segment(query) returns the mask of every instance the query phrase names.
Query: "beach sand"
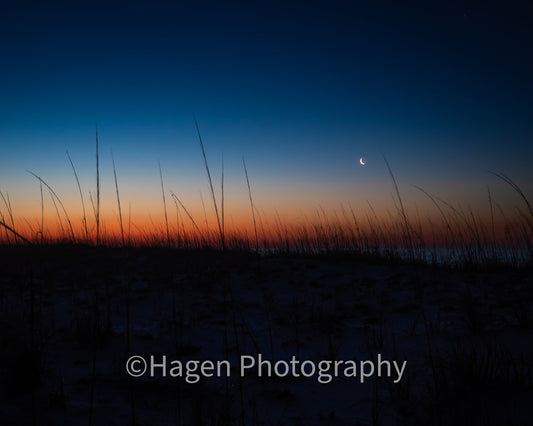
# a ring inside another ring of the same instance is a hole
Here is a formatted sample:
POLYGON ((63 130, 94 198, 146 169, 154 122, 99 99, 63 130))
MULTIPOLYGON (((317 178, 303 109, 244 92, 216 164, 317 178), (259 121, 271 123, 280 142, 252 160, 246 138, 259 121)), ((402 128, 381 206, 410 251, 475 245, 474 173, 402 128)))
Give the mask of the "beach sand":
POLYGON ((179 250, 164 248, 104 248, 58 245, 37 247, 2 247, 0 269, 0 384, 0 415, 3 424, 69 425, 74 424, 111 425, 439 425, 528 425, 533 417, 533 275, 531 268, 450 268, 345 254, 317 255, 259 255, 245 251, 179 250), (134 355, 146 360, 148 371, 139 377, 127 374, 126 363, 134 355), (241 372, 242 360, 256 365, 241 372), (206 361, 223 366, 217 373, 206 361), (152 360, 154 375, 149 375, 152 360))

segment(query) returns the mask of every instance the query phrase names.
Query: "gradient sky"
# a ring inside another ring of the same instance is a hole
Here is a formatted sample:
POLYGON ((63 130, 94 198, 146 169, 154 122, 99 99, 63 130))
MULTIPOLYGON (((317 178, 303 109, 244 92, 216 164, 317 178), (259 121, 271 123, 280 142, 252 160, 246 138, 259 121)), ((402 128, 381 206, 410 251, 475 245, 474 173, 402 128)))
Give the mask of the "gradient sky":
POLYGON ((533 18, 531 10, 502 2, 500 7, 461 2, 406 4, 395 2, 229 2, 177 2, 172 6, 157 2, 45 2, 3 1, 0 12, 0 190, 9 192, 15 213, 28 217, 40 210, 39 185, 26 169, 41 175, 74 209, 79 196, 65 150, 69 151, 77 168, 84 193, 95 192, 94 148, 95 122, 99 127, 103 197, 110 212, 115 209, 111 149, 114 153, 122 199, 140 214, 156 215, 161 207, 157 160, 161 161, 167 189, 175 191, 196 212, 200 190, 208 203, 208 186, 193 119, 197 118, 215 180, 219 183, 222 154, 225 162, 227 206, 246 206, 247 192, 241 160, 245 156, 258 208, 306 213, 320 205, 337 209, 340 203, 365 206, 367 200, 377 207, 390 203, 393 189, 382 155, 388 158, 407 199, 422 203, 423 196, 409 185, 416 184, 447 199, 463 203, 485 203, 487 185, 508 202, 518 202, 499 180, 485 172, 491 170, 508 174, 531 196, 533 189, 533 18), (358 165, 360 155, 367 157, 367 167, 358 165))

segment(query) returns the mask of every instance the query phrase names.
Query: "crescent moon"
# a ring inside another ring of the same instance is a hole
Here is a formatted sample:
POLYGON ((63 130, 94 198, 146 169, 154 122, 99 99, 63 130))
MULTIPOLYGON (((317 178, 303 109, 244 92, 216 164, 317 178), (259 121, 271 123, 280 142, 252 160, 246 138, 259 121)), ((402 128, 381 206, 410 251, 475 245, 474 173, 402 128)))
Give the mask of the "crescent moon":
POLYGON ((365 166, 364 165, 366 164, 363 159, 363 157, 361 157, 359 161, 361 165, 365 166))

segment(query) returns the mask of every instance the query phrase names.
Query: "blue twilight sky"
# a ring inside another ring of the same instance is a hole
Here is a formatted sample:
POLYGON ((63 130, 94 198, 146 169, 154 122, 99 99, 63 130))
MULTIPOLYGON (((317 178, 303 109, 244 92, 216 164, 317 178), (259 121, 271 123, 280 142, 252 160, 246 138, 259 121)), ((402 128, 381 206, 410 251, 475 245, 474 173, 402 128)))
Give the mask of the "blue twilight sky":
POLYGON ((258 203, 277 206, 290 201, 303 206, 389 198, 392 190, 382 154, 388 158, 404 191, 411 191, 409 184, 416 184, 450 199, 466 200, 479 193, 486 198, 486 186, 501 184, 485 170, 506 172, 528 191, 533 190, 533 14, 531 10, 505 1, 493 6, 467 2, 237 2, 43 2, 3 1, 0 11, 0 190, 7 190, 23 211, 39 205, 37 182, 25 170, 35 171, 67 198, 78 196, 65 151, 69 150, 78 171, 84 192, 94 191, 94 124, 98 122, 104 191, 113 196, 110 149, 114 152, 120 182, 126 197, 139 205, 159 193, 157 161, 161 161, 168 187, 194 202, 200 190, 207 200, 206 178, 193 120, 198 119, 210 163, 218 180, 223 154, 228 187, 246 197, 241 158, 245 156, 258 203), (369 163, 362 168, 357 161, 363 154, 369 163))

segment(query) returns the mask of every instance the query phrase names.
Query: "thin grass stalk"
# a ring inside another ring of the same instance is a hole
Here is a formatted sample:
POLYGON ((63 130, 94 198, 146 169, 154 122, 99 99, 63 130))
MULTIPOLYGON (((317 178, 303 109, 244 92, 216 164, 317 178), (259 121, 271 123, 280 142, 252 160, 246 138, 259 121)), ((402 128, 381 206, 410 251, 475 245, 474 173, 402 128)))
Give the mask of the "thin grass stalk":
POLYGON ((41 207, 41 242, 43 242, 44 238, 44 206, 43 187, 42 182, 40 182, 40 187, 41 207))
POLYGON ((176 200, 176 199, 173 198, 173 201, 175 205, 176 211, 176 216, 177 234, 177 239, 176 244, 179 249, 180 245, 180 229, 179 210, 179 206, 176 200))
POLYGON ((254 209, 257 214, 257 218, 259 219, 259 223, 261 230, 263 242, 263 248, 266 250, 268 246, 267 238, 262 218, 260 213, 256 206, 254 206, 254 209))
POLYGON ((463 227, 464 218, 462 213, 450 203, 440 198, 435 196, 435 199, 450 209, 453 214, 452 218, 455 222, 454 227, 455 231, 453 234, 453 241, 456 248, 455 253, 460 256, 460 247, 462 245, 463 257, 468 250, 467 248, 468 242, 466 236, 466 232, 464 226, 463 227))
POLYGON ((206 234, 209 235, 209 230, 208 221, 205 204, 204 201, 203 196, 200 190, 200 196, 203 210, 205 222, 206 228, 206 234))
MULTIPOLYGON (((10 238, 8 230, 4 227, 4 230, 6 238, 6 241, 9 245, 10 243, 10 238)), ((5 218, 2 212, 0 210, 0 223, 5 224, 5 218)))
POLYGON ((7 231, 11 232, 14 236, 19 238, 23 241, 29 244, 31 244, 31 242, 16 231, 7 224, 5 222, 2 214, 2 218, 0 221, 0 226, 1 226, 7 231))
POLYGON ((491 193, 490 188, 487 187, 488 197, 489 206, 490 210, 491 230, 492 246, 492 257, 495 258, 497 257, 496 248, 497 244, 496 243, 495 224, 494 217, 494 210, 492 197, 491 193))
MULTIPOLYGON (((521 215, 523 219, 529 228, 529 234, 526 229, 523 232, 523 236, 526 244, 530 249, 532 245, 531 240, 533 236, 533 208, 531 204, 526 196, 520 187, 510 178, 502 173, 498 173, 489 171, 489 172, 497 177, 502 180, 514 189, 514 190, 519 196, 523 201, 527 207, 529 213, 529 217, 525 215, 521 215)), ((533 260, 533 253, 531 253, 531 260, 533 260)))
POLYGON ((53 189, 39 176, 32 172, 28 170, 26 171, 36 178, 50 191, 53 200, 55 198, 61 207, 65 216, 66 219, 69 226, 71 237, 71 241, 75 243, 75 237, 72 225, 70 219, 66 210, 61 200, 57 195, 53 189))
MULTIPOLYGON (((6 205, 7 213, 8 214, 12 229, 15 229, 15 225, 14 218, 8 192, 6 190, 6 197, 0 190, 0 195, 3 200, 5 205, 6 205)), ((15 243, 17 243, 17 237, 15 234, 15 243)))
POLYGON ((121 237, 123 247, 125 245, 125 241, 123 223, 121 207, 120 199, 119 194, 118 182, 117 178, 116 169, 113 152, 111 151, 112 162, 114 175, 114 179, 115 183, 117 200, 119 214, 119 218, 121 233, 121 237))
POLYGON ((404 231, 407 238, 408 246, 411 260, 414 260, 414 248, 413 246, 411 232, 406 212, 403 203, 396 180, 389 163, 386 157, 383 156, 384 159, 391 178, 393 182, 395 190, 399 203, 400 207, 400 211, 404 226, 404 231))
POLYGON ((85 207, 84 203, 83 194, 81 188, 81 187, 77 173, 71 158, 68 151, 66 151, 66 154, 71 165, 77 184, 81 200, 83 217, 83 223, 85 232, 86 240, 87 243, 89 239, 87 224, 85 207))
POLYGON ((449 232, 452 242, 454 238, 454 234, 452 228, 448 219, 434 197, 428 192, 424 189, 418 186, 414 185, 412 185, 412 186, 420 191, 428 197, 435 206, 441 215, 447 230, 449 232))
POLYGON ((170 245, 170 234, 169 230, 168 219, 166 201, 163 179, 160 161, 158 160, 160 179, 162 194, 164 211, 164 215, 166 228, 167 244, 170 245))
POLYGON ((374 252, 378 252, 382 244, 384 232, 381 225, 374 208, 371 203, 367 199, 367 203, 374 218, 375 224, 372 221, 369 215, 367 215, 367 220, 369 224, 370 232, 374 240, 372 248, 374 252))
POLYGON ((57 204, 51 192, 50 193, 50 197, 53 203, 61 230, 61 234, 63 237, 65 233, 63 224, 59 210, 57 206, 57 204))
MULTIPOLYGON (((533 260, 533 243, 531 239, 529 238, 528 234, 528 230, 526 224, 527 224, 527 220, 522 220, 519 225, 522 229, 522 236, 523 236, 522 240, 524 243, 528 251, 530 259, 533 260)), ((524 219, 527 219, 521 210, 519 213, 524 219)))
POLYGON ((128 221, 128 245, 132 246, 131 245, 131 202, 129 202, 129 206, 128 221))
MULTIPOLYGON (((96 208, 93 197, 91 192, 89 190, 89 197, 91 205, 93 212, 93 213, 96 219, 96 208)), ((94 229, 93 227, 92 229, 94 229)))
POLYGON ((11 201, 10 200, 9 194, 6 190, 6 195, 7 201, 8 211, 13 228, 15 228, 15 224, 14 217, 12 209, 11 201))
POLYGON ((248 192, 252 214, 254 229, 256 246, 256 250, 257 250, 259 246, 258 239, 257 226, 254 209, 254 204, 253 204, 251 188, 248 174, 247 169, 245 162, 244 157, 242 159, 248 190, 248 192))
POLYGON ((470 208, 469 210, 470 216, 472 220, 472 231, 477 245, 478 251, 478 260, 481 259, 485 260, 484 257, 484 253, 483 246, 481 238, 481 233, 479 229, 478 223, 475 218, 472 209, 470 208))
POLYGON ((368 246, 366 245, 368 244, 363 241, 363 237, 354 211, 352 206, 350 206, 350 211, 353 222, 356 229, 357 234, 357 238, 359 242, 359 249, 364 246, 368 246))
POLYGON ((224 250, 225 245, 224 236, 217 204, 213 186, 210 171, 207 160, 204 147, 199 128, 196 118, 194 119, 198 135, 203 158, 208 178, 210 190, 215 210, 220 237, 221 245, 224 250))
POLYGON ((357 247, 354 228, 351 226, 351 222, 346 209, 342 202, 340 205, 342 216, 344 220, 344 225, 340 224, 343 230, 343 234, 346 241, 346 247, 350 250, 355 250, 357 247))
POLYGON ((95 128, 96 150, 96 192, 97 190, 96 199, 95 219, 96 221, 96 245, 99 245, 100 241, 100 186, 99 163, 99 152, 98 131, 98 127, 96 123, 95 128))
POLYGON ((178 202, 188 216, 195 228, 201 236, 201 232, 194 219, 192 216, 181 201, 173 192, 171 192, 171 196, 178 202))
POLYGON ((222 153, 222 162, 221 183, 221 216, 222 234, 221 238, 222 242, 222 247, 224 250, 225 246, 225 219, 224 198, 224 156, 222 153))
MULTIPOLYGON (((466 228, 467 234, 468 253, 469 256, 468 261, 471 263, 475 263, 475 258, 476 258, 474 250, 472 247, 472 242, 474 242, 478 250, 480 249, 480 245, 479 240, 475 227, 475 223, 471 224, 469 220, 468 214, 460 207, 457 211, 461 220, 462 220, 466 228), (470 238, 468 238, 468 235, 470 235, 470 238)), ((471 208, 469 208, 469 213, 471 212, 471 208)))
MULTIPOLYGON (((15 229, 15 225, 14 218, 12 210, 12 208, 8 192, 6 190, 6 194, 4 197, 4 195, 0 190, 0 195, 3 200, 6 207, 11 224, 11 228, 15 229)), ((17 242, 17 238, 15 235, 15 243, 17 242)))
POLYGON ((4 224, 4 230, 7 244, 11 244, 11 241, 10 234, 7 228, 5 226, 7 225, 5 224, 6 220, 5 217, 1 211, 0 212, 0 223, 4 224))
POLYGON ((513 188, 522 199, 526 205, 528 209, 530 215, 533 220, 533 208, 527 197, 525 195, 519 186, 510 178, 502 173, 498 173, 490 171, 489 172, 505 182, 513 188))

